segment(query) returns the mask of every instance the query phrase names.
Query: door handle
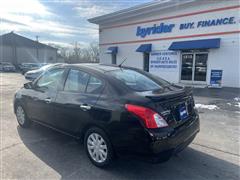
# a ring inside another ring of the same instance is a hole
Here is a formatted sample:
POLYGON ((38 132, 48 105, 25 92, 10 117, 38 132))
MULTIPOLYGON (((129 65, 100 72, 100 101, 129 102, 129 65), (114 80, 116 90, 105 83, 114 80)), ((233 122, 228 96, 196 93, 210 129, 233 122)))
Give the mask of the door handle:
POLYGON ((81 104, 83 105, 80 105, 80 108, 84 110, 84 111, 92 109, 91 108, 91 106, 85 104, 81 104))
POLYGON ((47 103, 51 103, 52 99, 51 101, 51 98, 47 98, 43 100, 47 103))

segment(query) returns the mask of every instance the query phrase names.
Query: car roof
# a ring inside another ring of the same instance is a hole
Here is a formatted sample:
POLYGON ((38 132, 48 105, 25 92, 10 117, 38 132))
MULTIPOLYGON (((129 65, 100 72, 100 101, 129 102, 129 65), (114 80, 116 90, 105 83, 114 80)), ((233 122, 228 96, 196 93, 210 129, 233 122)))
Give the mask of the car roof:
POLYGON ((123 68, 124 69, 136 69, 134 68, 129 67, 125 66, 122 66, 120 67, 116 65, 103 64, 91 63, 82 63, 80 64, 66 64, 63 66, 74 67, 78 67, 97 71, 101 73, 105 73, 111 71, 119 70, 123 68))

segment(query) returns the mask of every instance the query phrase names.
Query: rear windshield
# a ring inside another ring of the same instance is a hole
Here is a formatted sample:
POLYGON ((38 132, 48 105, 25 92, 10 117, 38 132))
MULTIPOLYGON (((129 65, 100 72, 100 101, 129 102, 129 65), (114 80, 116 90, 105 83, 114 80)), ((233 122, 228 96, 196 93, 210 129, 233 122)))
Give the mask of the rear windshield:
POLYGON ((115 77, 117 79, 121 81, 127 86, 133 90, 136 91, 151 91, 164 88, 166 86, 170 84, 164 80, 158 79, 155 80, 154 77, 151 77, 134 70, 128 69, 120 69, 122 70, 109 71, 108 73, 115 77))

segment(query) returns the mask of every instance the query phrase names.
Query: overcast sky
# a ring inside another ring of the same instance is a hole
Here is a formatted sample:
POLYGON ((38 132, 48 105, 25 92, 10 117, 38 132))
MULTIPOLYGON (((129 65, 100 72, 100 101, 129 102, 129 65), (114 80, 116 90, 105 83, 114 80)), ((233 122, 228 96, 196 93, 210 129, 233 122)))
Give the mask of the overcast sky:
POLYGON ((40 42, 62 44, 60 45, 66 46, 76 41, 84 45, 94 41, 98 41, 98 26, 90 23, 86 20, 89 18, 105 14, 136 5, 141 4, 145 2, 149 2, 150 0, 76 0, 0 0, 0 16, 1 20, 0 29, 0 34, 3 34, 12 31, 24 36, 34 39, 37 34, 40 42))

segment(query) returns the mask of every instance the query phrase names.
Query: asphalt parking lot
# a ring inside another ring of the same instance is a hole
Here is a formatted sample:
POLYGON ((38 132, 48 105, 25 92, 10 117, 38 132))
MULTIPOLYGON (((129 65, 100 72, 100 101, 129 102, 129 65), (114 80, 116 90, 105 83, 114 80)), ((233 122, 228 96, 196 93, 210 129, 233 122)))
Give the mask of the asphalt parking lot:
POLYGON ((240 177, 240 154, 239 150, 240 124, 240 95, 239 89, 225 88, 227 89, 194 89, 195 101, 199 110, 201 121, 201 130, 197 137, 191 145, 182 152, 175 156, 168 162, 160 164, 150 164, 137 160, 125 158, 118 159, 116 163, 111 167, 105 170, 97 168, 91 164, 84 152, 83 146, 71 138, 58 133, 38 125, 34 125, 29 129, 21 129, 18 125, 13 112, 13 96, 16 90, 21 87, 25 81, 22 75, 15 73, 0 73, 0 109, 1 113, 0 120, 1 145, 0 149, 1 155, 1 179, 105 179, 179 179, 192 179, 196 180, 207 179, 233 179, 238 180, 240 177))

